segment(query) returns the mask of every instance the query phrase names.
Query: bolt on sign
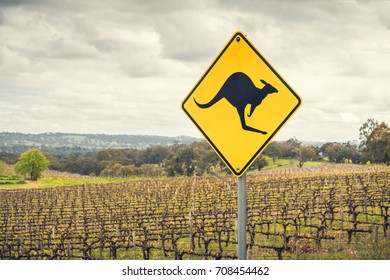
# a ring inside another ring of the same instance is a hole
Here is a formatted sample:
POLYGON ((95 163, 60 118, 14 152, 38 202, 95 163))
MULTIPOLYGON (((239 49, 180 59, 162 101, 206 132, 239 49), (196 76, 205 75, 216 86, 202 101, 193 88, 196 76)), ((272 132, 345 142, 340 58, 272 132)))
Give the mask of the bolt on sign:
POLYGON ((251 165, 271 141, 286 122, 301 105, 301 98, 271 65, 246 37, 242 32, 236 32, 209 67, 182 103, 182 109, 205 137, 208 142, 235 176, 240 177, 251 165))

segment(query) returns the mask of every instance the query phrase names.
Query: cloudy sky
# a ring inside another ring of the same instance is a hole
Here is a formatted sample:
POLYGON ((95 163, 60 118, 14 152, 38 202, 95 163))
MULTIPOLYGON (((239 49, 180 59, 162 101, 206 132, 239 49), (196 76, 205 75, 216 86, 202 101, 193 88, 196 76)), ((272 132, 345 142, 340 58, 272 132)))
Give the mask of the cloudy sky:
POLYGON ((336 141, 357 140, 359 127, 370 117, 390 124, 390 1, 241 1, 203 0, 192 1, 104 0, 84 1, 58 0, 0 0, 0 131, 37 133, 46 132, 57 132, 164 135, 169 136, 185 135, 202 137, 181 109, 180 104, 236 30, 243 32, 302 98, 304 104, 281 131, 276 139, 283 140, 296 136, 299 140, 336 141))

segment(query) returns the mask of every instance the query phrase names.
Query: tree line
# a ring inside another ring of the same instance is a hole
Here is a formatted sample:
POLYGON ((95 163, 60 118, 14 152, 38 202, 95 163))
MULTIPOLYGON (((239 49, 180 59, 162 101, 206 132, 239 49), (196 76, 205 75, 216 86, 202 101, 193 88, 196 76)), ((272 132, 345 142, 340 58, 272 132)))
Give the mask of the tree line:
MULTIPOLYGON (((145 149, 105 149, 88 156, 82 156, 72 155, 68 157, 59 157, 49 153, 43 153, 48 161, 50 170, 55 170, 86 175, 120 177, 143 176, 153 177, 162 176, 187 176, 207 174, 217 174, 223 172, 230 173, 225 166, 207 142, 203 141, 189 144, 176 144, 169 146, 156 145, 145 149)), ((350 162, 358 164, 367 163, 390 163, 390 128, 385 122, 379 122, 373 119, 369 119, 360 127, 360 142, 334 143, 326 143, 319 147, 317 146, 304 145, 294 137, 286 141, 271 142, 260 156, 253 164, 251 168, 255 168, 259 170, 269 163, 265 156, 271 159, 275 163, 277 159, 282 158, 294 159, 298 160, 298 166, 302 167, 307 161, 326 161, 340 163, 350 162)), ((6 159, 11 163, 15 163, 17 158, 21 159, 24 155, 6 159)), ((15 167, 22 166, 18 162, 15 167)))
POLYGON ((45 133, 35 134, 6 132, 0 132, 0 152, 6 152, 25 151, 25 147, 39 147, 41 150, 58 155, 74 153, 85 155, 90 152, 96 152, 103 149, 110 148, 124 149, 131 148, 142 149, 159 144, 165 146, 170 145, 176 142, 181 143, 191 143, 197 140, 197 138, 185 136, 180 136, 172 137, 152 135, 117 135, 95 134, 58 133, 45 133))

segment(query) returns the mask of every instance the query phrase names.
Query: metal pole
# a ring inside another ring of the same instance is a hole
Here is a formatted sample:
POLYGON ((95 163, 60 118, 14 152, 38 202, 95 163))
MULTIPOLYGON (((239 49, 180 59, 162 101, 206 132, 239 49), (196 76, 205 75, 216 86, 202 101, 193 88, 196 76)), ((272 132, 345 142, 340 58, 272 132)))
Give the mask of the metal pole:
POLYGON ((246 171, 242 176, 238 178, 238 213, 237 230, 238 242, 237 246, 238 258, 240 260, 246 260, 246 238, 247 210, 247 205, 246 182, 246 171))

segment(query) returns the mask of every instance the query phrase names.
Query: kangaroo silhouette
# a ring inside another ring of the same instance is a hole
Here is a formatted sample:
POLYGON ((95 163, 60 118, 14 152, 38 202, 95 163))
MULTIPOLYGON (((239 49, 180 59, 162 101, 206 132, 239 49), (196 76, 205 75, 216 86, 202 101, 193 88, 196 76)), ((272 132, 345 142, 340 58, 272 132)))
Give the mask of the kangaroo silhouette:
POLYGON ((250 112, 247 117, 251 117, 256 107, 260 105, 265 98, 270 94, 279 92, 278 90, 264 80, 260 80, 264 85, 263 89, 257 88, 249 77, 245 73, 237 72, 231 75, 224 83, 214 98, 206 104, 201 104, 194 100, 198 107, 203 108, 208 108, 224 98, 233 106, 236 108, 240 118, 241 124, 243 129, 246 130, 263 134, 267 134, 268 133, 246 125, 245 118, 245 109, 248 104, 251 104, 250 112))

